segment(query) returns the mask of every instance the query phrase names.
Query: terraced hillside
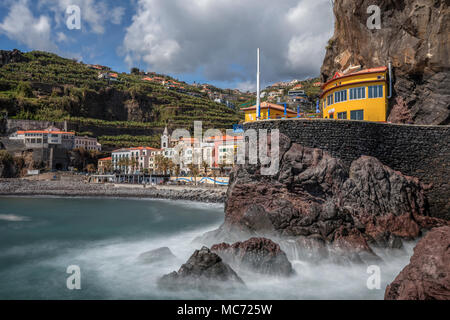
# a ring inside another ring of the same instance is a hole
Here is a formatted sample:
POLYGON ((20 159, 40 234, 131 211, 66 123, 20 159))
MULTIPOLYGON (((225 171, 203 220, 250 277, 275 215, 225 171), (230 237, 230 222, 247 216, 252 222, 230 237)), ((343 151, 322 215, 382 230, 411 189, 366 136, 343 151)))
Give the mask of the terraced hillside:
MULTIPOLYGON (((157 137, 166 124, 171 128, 193 128, 193 120, 202 120, 204 128, 213 128, 226 129, 241 121, 244 117, 236 111, 222 104, 213 102, 199 88, 183 83, 183 93, 170 89, 160 84, 142 80, 144 76, 140 74, 130 74, 122 73, 117 75, 118 82, 98 78, 99 74, 105 72, 93 69, 88 65, 49 53, 36 51, 25 53, 17 51, 0 51, 0 112, 7 113, 9 118, 54 121, 67 120, 71 123, 76 123, 84 133, 98 135, 97 132, 108 132, 108 135, 99 135, 100 140, 113 146, 119 146, 140 144, 144 142, 153 146, 158 141, 157 137), (122 128, 131 128, 149 133, 141 136, 125 134, 122 128), (93 129, 85 131, 85 127, 93 129)), ((157 75, 168 80, 174 79, 164 75, 157 75)))

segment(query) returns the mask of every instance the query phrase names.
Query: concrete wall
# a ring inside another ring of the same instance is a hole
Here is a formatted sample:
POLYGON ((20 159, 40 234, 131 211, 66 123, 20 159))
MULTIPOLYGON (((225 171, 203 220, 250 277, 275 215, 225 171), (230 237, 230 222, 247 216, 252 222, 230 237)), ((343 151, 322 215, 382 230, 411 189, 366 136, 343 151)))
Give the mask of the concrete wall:
POLYGON ((450 218, 450 126, 400 125, 382 123, 339 120, 331 120, 319 119, 315 120, 303 119, 287 119, 285 120, 270 120, 248 123, 244 124, 245 129, 251 128, 256 129, 271 129, 278 128, 280 132, 290 137, 292 141, 308 147, 319 148, 327 151, 332 155, 341 159, 348 165, 363 154, 376 157, 384 164, 407 175, 418 177, 422 182, 432 184, 432 188, 427 193, 431 214, 435 216, 450 218))

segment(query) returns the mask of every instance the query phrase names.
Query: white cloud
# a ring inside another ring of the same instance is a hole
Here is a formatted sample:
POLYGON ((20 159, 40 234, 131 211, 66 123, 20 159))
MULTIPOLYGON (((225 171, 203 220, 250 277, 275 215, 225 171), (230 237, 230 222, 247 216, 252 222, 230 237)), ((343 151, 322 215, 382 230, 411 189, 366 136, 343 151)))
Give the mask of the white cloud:
POLYGON ((57 42, 67 42, 68 40, 67 36, 62 32, 58 32, 57 35, 57 42))
POLYGON ((254 81, 256 69, 256 48, 261 47, 262 82, 266 84, 274 81, 318 75, 325 52, 325 46, 333 31, 333 20, 332 7, 329 0, 286 0, 279 2, 268 0, 194 0, 190 1, 180 0, 138 0, 136 13, 131 24, 127 29, 121 50, 128 64, 146 63, 150 70, 173 74, 202 72, 208 80, 225 81, 235 80, 243 86, 250 88, 250 83, 254 81))
POLYGON ((40 50, 54 50, 58 47, 51 41, 51 24, 49 16, 42 15, 38 17, 35 17, 28 7, 28 0, 19 0, 11 5, 9 13, 0 24, 0 33, 4 34, 9 38, 18 42, 24 44, 30 48, 40 50))
POLYGON ((117 7, 111 10, 111 21, 113 24, 120 25, 122 21, 123 16, 125 13, 125 8, 121 7, 117 7))

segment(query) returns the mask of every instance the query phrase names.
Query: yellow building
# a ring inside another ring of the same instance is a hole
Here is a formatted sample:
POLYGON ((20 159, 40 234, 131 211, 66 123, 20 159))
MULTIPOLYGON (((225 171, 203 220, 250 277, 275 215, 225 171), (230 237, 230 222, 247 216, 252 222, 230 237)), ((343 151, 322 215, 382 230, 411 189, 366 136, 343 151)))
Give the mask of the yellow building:
POLYGON ((388 96, 387 77, 387 67, 380 67, 358 71, 347 74, 336 73, 332 79, 322 85, 321 104, 323 111, 323 117, 329 119, 343 119, 354 120, 377 121, 386 121, 388 96))
MULTIPOLYGON (((291 110, 286 108, 286 116, 285 114, 285 110, 284 106, 279 105, 266 102, 260 104, 260 120, 273 119, 291 118, 297 116, 297 113, 291 110)), ((241 110, 245 112, 245 122, 252 122, 258 120, 256 114, 257 110, 256 105, 250 107, 241 109, 241 110)))

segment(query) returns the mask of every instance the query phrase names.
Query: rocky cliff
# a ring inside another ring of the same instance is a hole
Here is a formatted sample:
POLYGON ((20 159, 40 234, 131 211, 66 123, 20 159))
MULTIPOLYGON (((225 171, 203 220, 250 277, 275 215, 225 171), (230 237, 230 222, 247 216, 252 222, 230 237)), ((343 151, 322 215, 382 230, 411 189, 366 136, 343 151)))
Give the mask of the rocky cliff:
POLYGON ((303 250, 314 252, 313 257, 331 258, 335 262, 367 262, 379 259, 372 250, 372 246, 398 248, 402 246, 402 239, 414 239, 420 236, 423 230, 446 224, 449 222, 428 216, 428 205, 424 191, 427 187, 416 178, 407 176, 384 165, 374 157, 363 156, 352 162, 349 168, 339 159, 319 149, 308 148, 292 142, 288 137, 280 134, 279 170, 274 176, 261 175, 261 166, 246 164, 235 168, 231 174, 225 207, 225 222, 219 230, 206 235, 205 241, 212 237, 227 241, 233 241, 232 236, 239 239, 245 238, 249 235, 274 237, 288 240, 303 250))
POLYGON ((390 109, 400 109, 405 103, 407 110, 397 110, 390 120, 394 122, 411 120, 418 124, 450 124, 450 32, 450 12, 448 0, 413 0, 409 1, 401 0, 334 0, 335 27, 334 36, 330 39, 321 72, 322 82, 330 79, 336 71, 344 70, 351 65, 360 65, 365 68, 387 65, 390 60, 393 64, 395 77, 394 90, 394 95, 389 103, 390 109), (367 8, 371 5, 378 5, 381 10, 381 29, 368 30, 367 19, 372 15, 367 13, 367 8))
POLYGON ((414 249, 414 253, 410 260, 410 264, 406 266, 391 284, 386 288, 385 295, 385 300, 450 300, 450 226, 432 229, 417 245, 414 249))

